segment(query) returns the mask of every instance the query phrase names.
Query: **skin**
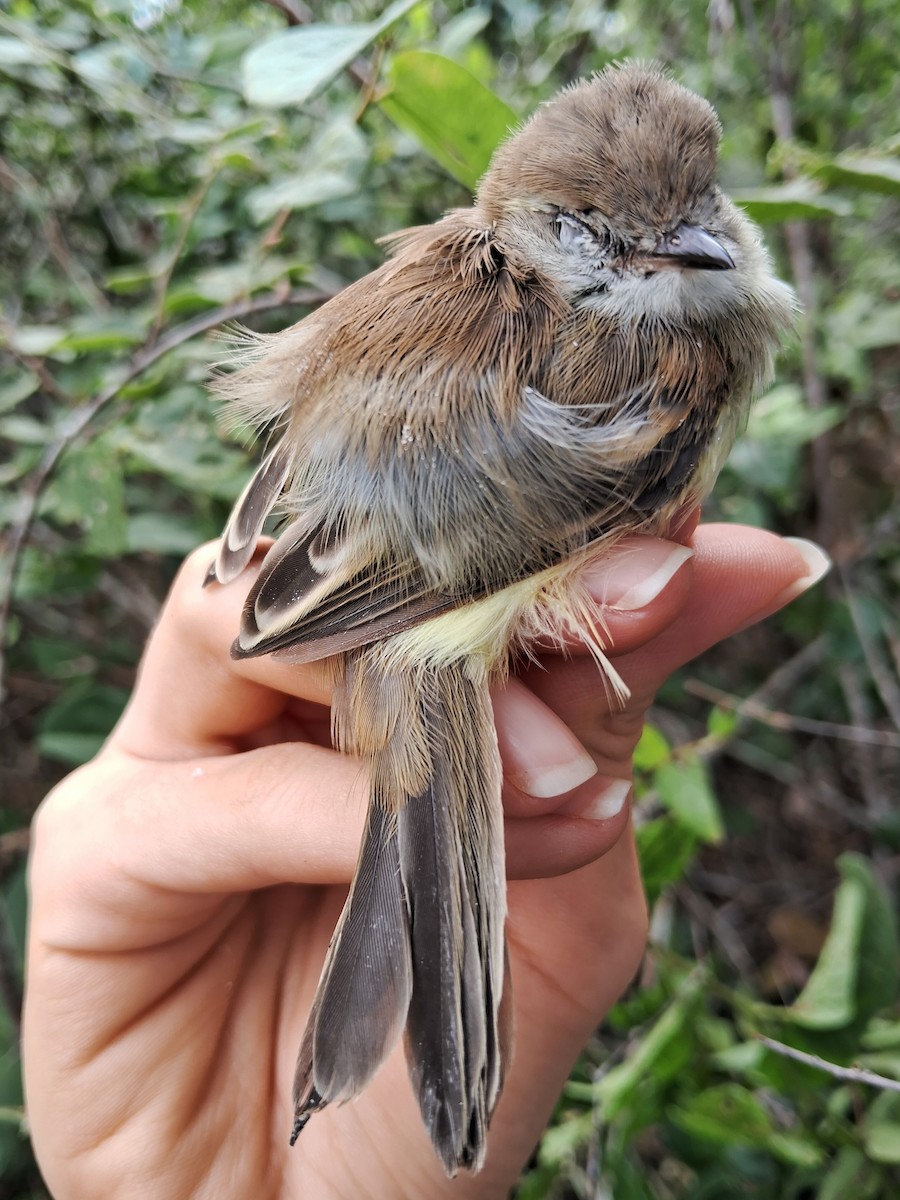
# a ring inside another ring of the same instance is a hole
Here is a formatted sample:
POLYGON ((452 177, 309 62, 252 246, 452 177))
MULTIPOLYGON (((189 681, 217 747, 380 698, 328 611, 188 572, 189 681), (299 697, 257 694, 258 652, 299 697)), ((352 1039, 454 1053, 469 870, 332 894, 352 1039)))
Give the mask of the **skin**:
MULTIPOLYGON (((631 611, 607 609, 615 665, 633 690, 626 709, 612 711, 595 666, 577 645, 569 659, 546 655, 494 697, 504 767, 510 911, 508 927, 517 1035, 512 1066, 489 1133, 487 1163, 481 1174, 447 1180, 425 1135, 398 1048, 359 1100, 324 1112, 289 1150, 290 1084, 298 1043, 328 942, 353 871, 367 796, 361 766, 329 748, 327 693, 318 667, 289 667, 266 658, 230 661, 228 652, 252 572, 226 587, 200 590, 211 552, 207 546, 186 561, 150 642, 130 706, 99 756, 60 784, 42 805, 35 820, 24 1048, 29 1120, 40 1165, 56 1199, 259 1200, 503 1196, 521 1172, 583 1043, 633 977, 645 948, 646 916, 626 809, 608 821, 579 817, 612 780, 630 779, 632 754, 653 694, 670 673, 709 646, 783 606, 815 579, 809 559, 790 542, 742 527, 706 526, 692 534, 690 521, 679 536, 695 550, 651 603, 631 611), (565 794, 536 799, 515 785, 580 753, 579 742, 599 767, 596 776, 565 794)), ((592 570, 591 589, 608 602, 628 592, 670 546, 642 538, 620 548, 592 570)))

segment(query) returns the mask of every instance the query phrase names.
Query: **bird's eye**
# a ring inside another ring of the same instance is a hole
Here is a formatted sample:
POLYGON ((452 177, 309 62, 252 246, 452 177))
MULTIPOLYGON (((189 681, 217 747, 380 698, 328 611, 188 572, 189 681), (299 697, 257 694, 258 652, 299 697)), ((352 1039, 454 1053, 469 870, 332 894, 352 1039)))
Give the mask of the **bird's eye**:
POLYGON ((579 244, 583 246, 585 242, 597 244, 602 241, 596 230, 589 224, 578 216, 569 212, 559 211, 556 216, 559 241, 563 247, 568 248, 579 244))

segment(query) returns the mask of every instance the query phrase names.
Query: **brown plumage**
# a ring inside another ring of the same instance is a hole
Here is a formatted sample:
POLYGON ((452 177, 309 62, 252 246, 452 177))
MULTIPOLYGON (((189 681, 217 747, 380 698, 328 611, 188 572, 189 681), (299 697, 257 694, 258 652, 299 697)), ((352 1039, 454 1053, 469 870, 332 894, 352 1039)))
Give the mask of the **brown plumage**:
POLYGON ((297 1063, 294 1138, 315 1110, 359 1094, 405 1028, 410 1073, 427 1128, 446 1169, 479 1168, 510 1049, 510 983, 505 964, 501 773, 488 692, 518 647, 577 628, 618 690, 623 690, 598 641, 600 615, 579 583, 579 563, 627 533, 663 533, 676 512, 708 491, 753 395, 769 374, 774 346, 793 309, 789 290, 773 278, 755 229, 715 186, 719 124, 710 106, 654 69, 626 63, 566 90, 499 150, 472 207, 395 237, 392 260, 280 335, 247 337, 239 368, 218 385, 243 415, 273 429, 274 447, 234 509, 210 577, 227 583, 247 566, 266 517, 277 506, 287 520, 248 597, 235 655, 275 653, 297 663, 335 655, 333 725, 336 745, 371 764, 371 812, 355 880, 329 952, 297 1063))

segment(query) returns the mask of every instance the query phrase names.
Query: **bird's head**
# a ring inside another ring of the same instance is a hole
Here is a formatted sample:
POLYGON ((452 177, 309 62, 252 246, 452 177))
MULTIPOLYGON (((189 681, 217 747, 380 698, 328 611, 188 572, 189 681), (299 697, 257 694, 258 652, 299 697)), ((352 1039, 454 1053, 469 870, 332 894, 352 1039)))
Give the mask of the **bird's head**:
POLYGON ((720 125, 712 106, 653 66, 627 63, 609 67, 589 80, 574 85, 541 109, 497 152, 479 190, 477 203, 509 257, 549 278, 570 302, 624 318, 705 319, 743 308, 763 288, 789 321, 791 303, 789 290, 771 278, 768 258, 754 226, 716 185, 720 125))

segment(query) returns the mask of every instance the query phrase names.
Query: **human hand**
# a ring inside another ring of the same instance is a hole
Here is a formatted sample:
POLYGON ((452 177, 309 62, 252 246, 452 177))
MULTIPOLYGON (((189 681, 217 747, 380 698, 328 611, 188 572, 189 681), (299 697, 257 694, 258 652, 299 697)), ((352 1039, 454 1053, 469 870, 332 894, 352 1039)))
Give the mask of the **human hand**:
POLYGON ((611 706, 594 662, 576 647, 570 660, 546 654, 494 698, 504 767, 510 914, 508 926, 516 1028, 513 1062, 489 1135, 487 1164, 479 1175, 448 1181, 425 1135, 399 1048, 358 1101, 326 1111, 289 1150, 291 1079, 297 1048, 326 948, 355 865, 366 794, 363 766, 330 750, 327 687, 321 669, 227 656, 250 575, 225 588, 200 589, 211 550, 193 554, 179 575, 148 648, 131 704, 101 754, 51 792, 36 818, 31 875, 32 901, 24 1040, 28 1112, 39 1162, 58 1199, 134 1197, 284 1200, 291 1197, 498 1197, 512 1185, 539 1135, 580 1047, 631 979, 644 949, 645 913, 625 803, 633 753, 652 695, 673 670, 713 643, 781 606, 817 579, 825 563, 801 545, 741 527, 705 526, 693 536, 693 558, 669 541, 635 539, 596 563, 592 588, 606 604, 615 665, 633 691, 626 709, 611 706))

